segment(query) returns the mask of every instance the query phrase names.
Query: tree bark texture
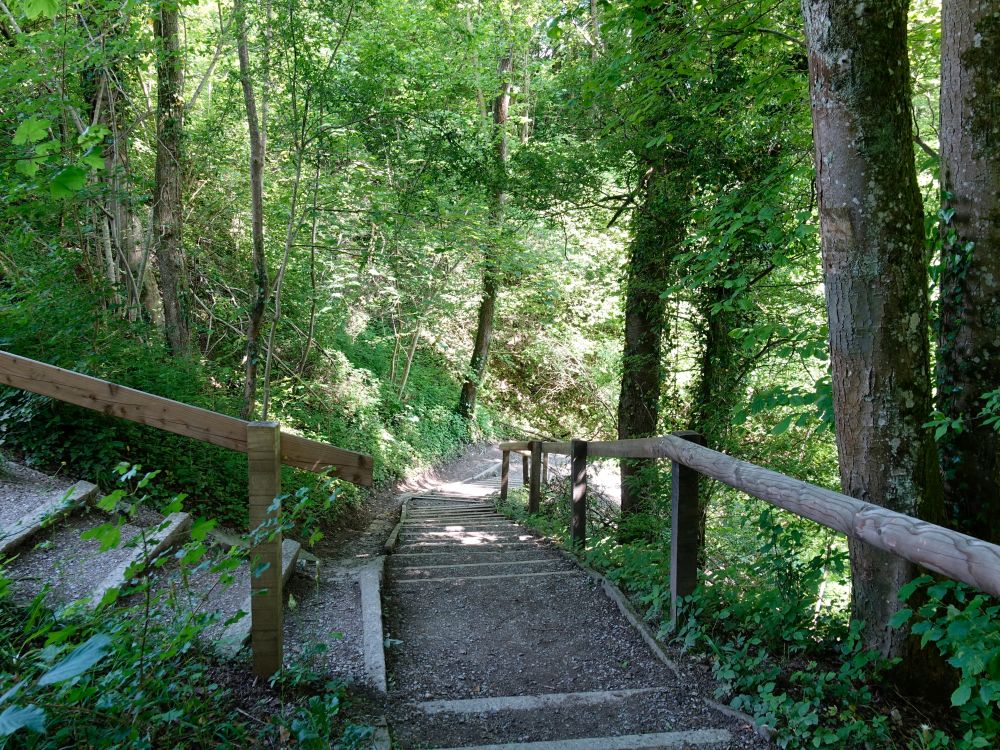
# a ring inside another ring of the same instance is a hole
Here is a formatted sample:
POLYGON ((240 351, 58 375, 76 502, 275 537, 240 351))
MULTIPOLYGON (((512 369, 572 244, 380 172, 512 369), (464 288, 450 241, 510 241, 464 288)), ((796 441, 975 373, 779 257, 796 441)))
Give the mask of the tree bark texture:
POLYGON ((260 337, 263 325, 263 319, 270 289, 265 249, 263 218, 263 178, 265 154, 264 134, 258 112, 251 74, 247 38, 247 20, 244 0, 236 0, 234 7, 237 25, 237 47, 239 60, 241 83, 243 89, 249 134, 252 249, 252 278, 254 286, 247 333, 244 398, 242 417, 248 419, 254 414, 258 370, 260 357, 260 337))
POLYGON ((154 14, 154 32, 157 42, 157 135, 154 198, 152 219, 155 254, 160 274, 160 289, 167 342, 174 356, 184 356, 190 351, 190 291, 182 238, 182 206, 183 112, 183 62, 179 39, 179 8, 177 0, 162 0, 154 14))
MULTIPOLYGON (((661 383, 661 344, 665 334, 665 301, 661 296, 668 283, 670 258, 677 244, 683 239, 686 198, 685 191, 676 189, 677 176, 668 173, 661 167, 649 174, 644 205, 635 215, 626 276, 624 343, 622 361, 622 374, 618 408, 618 438, 625 439, 655 436, 658 420, 661 383)), ((646 492, 641 476, 652 469, 653 462, 641 459, 621 460, 621 509, 623 516, 639 512, 646 492)))
MULTIPOLYGON (((927 276, 924 254, 922 205, 914 168, 909 68, 906 43, 908 3, 904 0, 862 3, 851 0, 802 0, 809 51, 810 86, 837 441, 843 492, 859 499, 928 520, 940 519, 942 500, 935 448, 930 432, 922 427, 931 411, 927 276)), ((890 627, 889 620, 900 606, 896 591, 914 576, 913 564, 862 543, 851 542, 853 617, 864 622, 864 644, 887 655, 903 655, 906 633, 890 627)))
POLYGON ((955 212, 942 227, 944 243, 942 250, 937 376, 939 410, 952 419, 963 419, 962 432, 948 431, 940 445, 947 509, 955 526, 974 536, 1000 543, 1000 433, 980 418, 984 394, 1000 388, 1000 83, 1000 2, 996 0, 947 0, 943 3, 941 97, 941 179, 945 210, 955 212))
MULTIPOLYGON (((488 364, 490 344, 492 339, 495 311, 499 287, 499 279, 495 261, 487 259, 483 277, 483 293, 480 303, 469 373, 463 384, 459 402, 458 413, 467 420, 474 416, 479 386, 484 378, 488 364)), ((499 242, 503 229, 503 216, 506 199, 504 188, 508 155, 508 144, 506 126, 508 118, 512 88, 511 76, 513 65, 513 50, 508 50, 497 67, 501 78, 500 90, 493 103, 494 149, 494 163, 496 167, 496 185, 493 197, 494 224, 499 242)))

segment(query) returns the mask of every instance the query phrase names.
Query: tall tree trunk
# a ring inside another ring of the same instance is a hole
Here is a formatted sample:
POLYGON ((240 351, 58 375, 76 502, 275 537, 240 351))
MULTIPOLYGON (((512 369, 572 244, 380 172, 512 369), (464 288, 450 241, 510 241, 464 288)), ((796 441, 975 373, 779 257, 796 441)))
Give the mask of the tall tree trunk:
MULTIPOLYGON (((470 371, 463 384, 457 412, 464 418, 471 419, 475 411, 478 387, 486 373, 499 285, 498 273, 495 261, 487 257, 483 278, 483 294, 481 299, 470 365, 470 371)), ((497 236, 497 251, 501 244, 503 228, 503 216, 506 197, 504 190, 508 152, 506 125, 508 119, 512 84, 510 77, 513 65, 513 50, 508 50, 498 65, 498 71, 501 76, 501 88, 493 103, 494 142, 495 146, 494 160, 496 167, 496 185, 493 197, 494 224, 497 236)))
MULTIPOLYGON (((649 172, 643 205, 633 218, 633 239, 630 245, 626 279, 624 339, 621 386, 618 405, 618 438, 625 439, 648 437, 655 434, 658 422, 661 381, 661 345, 665 332, 665 301, 661 296, 667 286, 670 256, 684 235, 683 209, 673 202, 686 200, 681 191, 670 190, 670 181, 678 178, 661 170, 649 172)), ((625 516, 641 511, 643 497, 650 495, 640 477, 656 465, 652 460, 632 459, 621 461, 621 513, 625 516)))
MULTIPOLYGON (((939 521, 942 499, 934 442, 924 425, 931 408, 929 361, 927 276, 923 245, 923 213, 914 164, 909 68, 906 43, 908 2, 902 0, 862 3, 851 0, 802 0, 809 51, 810 85, 837 442, 843 491, 853 497, 911 515, 939 521)), ((864 645, 889 656, 903 655, 906 633, 890 627, 889 620, 900 607, 897 590, 914 576, 913 565, 889 553, 852 541, 851 552, 853 617, 863 622, 864 645)))
POLYGON ((182 149, 184 104, 182 99, 183 61, 180 48, 178 0, 161 0, 154 15, 154 32, 157 42, 157 135, 154 198, 152 218, 156 258, 160 274, 160 291, 163 304, 166 337, 171 350, 177 356, 188 355, 190 348, 189 285, 182 239, 182 149))
POLYGON ((248 50, 246 9, 244 0, 234 0, 237 28, 237 44, 241 81, 246 108, 250 147, 250 173, 252 252, 252 273, 254 290, 247 333, 247 342, 245 368, 246 375, 242 416, 248 420, 254 413, 258 370, 260 356, 259 341, 270 287, 266 260, 263 219, 263 176, 266 144, 265 133, 266 122, 259 118, 251 73, 248 50))
POLYGON ((1000 87, 1000 4, 995 0, 946 0, 943 6, 941 96, 941 179, 945 210, 954 210, 950 222, 943 227, 943 237, 937 377, 939 409, 950 418, 963 420, 963 431, 947 433, 940 446, 947 508, 956 526, 975 536, 1000 543, 1000 432, 977 417, 984 406, 983 395, 1000 387, 1000 87))

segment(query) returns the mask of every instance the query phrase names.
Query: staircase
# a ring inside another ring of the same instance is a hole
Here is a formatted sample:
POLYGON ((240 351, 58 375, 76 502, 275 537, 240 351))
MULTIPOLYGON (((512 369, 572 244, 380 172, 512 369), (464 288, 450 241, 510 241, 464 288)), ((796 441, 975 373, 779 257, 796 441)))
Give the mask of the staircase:
MULTIPOLYGON (((134 519, 120 524, 121 543, 103 553, 97 540, 87 538, 87 533, 108 522, 120 520, 92 505, 101 496, 98 488, 87 482, 69 483, 7 461, 0 479, 0 560, 10 559, 5 567, 15 599, 27 601, 44 592, 47 603, 55 608, 77 600, 92 608, 113 596, 161 556, 169 556, 173 549, 188 541, 191 520, 187 513, 174 513, 166 517, 143 507, 134 519)), ((220 534, 209 539, 209 561, 195 568, 182 584, 180 571, 171 559, 153 573, 153 598, 173 587, 184 586, 185 596, 176 598, 201 611, 218 613, 218 622, 204 633, 220 655, 232 657, 240 651, 250 636, 250 617, 245 617, 228 626, 223 625, 241 611, 250 612, 250 564, 245 560, 231 573, 235 579, 231 586, 220 586, 218 575, 208 571, 210 561, 228 552, 240 539, 220 534)), ((286 539, 282 545, 282 572, 285 583, 295 569, 300 550, 299 543, 286 539)), ((178 617, 187 613, 181 609, 164 615, 178 617)))
MULTIPOLYGON (((766 746, 748 726, 715 711, 705 699, 711 695, 711 682, 694 670, 683 671, 658 657, 588 573, 547 542, 495 512, 487 497, 498 490, 496 477, 452 485, 409 498, 404 508, 397 544, 388 561, 384 606, 388 639, 389 721, 399 748, 566 750, 623 750, 631 748, 729 748, 766 746)), ((513 471, 510 485, 520 484, 513 471)))

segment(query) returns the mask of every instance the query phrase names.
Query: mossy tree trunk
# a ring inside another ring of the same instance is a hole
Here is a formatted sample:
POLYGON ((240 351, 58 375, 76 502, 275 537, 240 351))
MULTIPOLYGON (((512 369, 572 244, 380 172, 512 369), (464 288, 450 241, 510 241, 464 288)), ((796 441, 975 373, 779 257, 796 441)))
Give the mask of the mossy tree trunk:
MULTIPOLYGON (((661 346, 666 333, 665 302, 663 295, 667 289, 670 273, 670 258, 684 237, 688 198, 680 183, 682 178, 661 167, 648 173, 644 202, 633 218, 633 234, 626 273, 624 312, 624 338, 621 385, 618 407, 618 438, 626 439, 654 436, 657 430, 662 376, 661 367, 661 346)), ((625 516, 642 511, 643 498, 649 494, 641 476, 651 471, 655 462, 641 459, 621 460, 621 511, 625 516)))
POLYGON ((155 254, 160 276, 160 289, 167 342, 174 355, 183 356, 189 353, 191 345, 189 312, 190 292, 182 235, 182 216, 183 102, 183 61, 179 37, 179 3, 175 0, 161 0, 154 13, 154 33, 157 43, 156 65, 157 75, 157 130, 154 198, 152 216, 155 254))
MULTIPOLYGON (((927 274, 924 252, 922 204, 914 166, 910 76, 906 40, 908 2, 901 0, 861 3, 851 0, 802 0, 809 51, 810 86, 837 443, 843 492, 862 500, 925 519, 940 520, 942 497, 934 441, 924 425, 931 410, 927 274)), ((898 588, 914 576, 913 566, 900 558, 860 543, 851 543, 853 617, 863 623, 864 645, 890 656, 904 655, 906 632, 890 627, 890 619, 899 608, 898 588)))
POLYGON ((1000 433, 979 416, 984 406, 983 395, 1000 388, 1000 84, 1000 4, 995 0, 946 0, 943 6, 941 96, 941 177, 945 214, 951 219, 943 224, 937 380, 939 410, 953 420, 962 419, 963 430, 947 432, 940 445, 947 508, 956 526, 975 536, 1000 543, 1000 433))
MULTIPOLYGON (((499 272, 496 258, 486 258, 483 275, 483 290, 477 320, 477 325, 468 375, 463 383, 457 413, 469 420, 474 416, 479 387, 486 373, 493 331, 496 306, 499 288, 499 272)), ((497 247, 493 253, 499 252, 503 230, 503 218, 506 195, 504 191, 508 156, 507 125, 512 91, 513 50, 508 50, 498 63, 498 72, 501 77, 500 91, 494 99, 492 110, 494 146, 495 184, 493 198, 493 220, 497 237, 497 247)))

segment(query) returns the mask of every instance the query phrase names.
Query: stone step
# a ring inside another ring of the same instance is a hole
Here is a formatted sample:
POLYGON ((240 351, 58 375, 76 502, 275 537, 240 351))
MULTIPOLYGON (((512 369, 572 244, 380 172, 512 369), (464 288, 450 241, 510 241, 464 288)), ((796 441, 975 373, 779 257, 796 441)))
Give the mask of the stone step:
MULTIPOLYGON (((242 585, 244 593, 244 597, 238 609, 247 614, 236 622, 226 626, 218 638, 215 649, 224 656, 234 656, 246 643, 250 639, 251 623, 250 614, 252 603, 249 591, 251 581, 249 565, 245 562, 240 571, 246 575, 241 575, 236 585, 242 585)), ((287 585, 296 565, 301 546, 298 542, 288 539, 284 539, 281 546, 282 562, 282 572, 283 590, 287 585)), ((231 618, 237 611, 220 611, 226 619, 231 618)))
POLYGON ((112 589, 119 589, 130 581, 141 572, 154 560, 169 548, 183 542, 191 525, 190 514, 179 512, 167 516, 159 526, 146 529, 131 540, 131 555, 118 563, 92 592, 89 606, 97 606, 112 589))
POLYGON ((421 577, 397 578, 395 583, 400 584, 452 583, 457 582, 487 581, 497 579, 524 578, 571 575, 579 572, 574 569, 565 569, 561 570, 529 571, 521 571, 483 575, 455 575, 432 577, 421 577))
POLYGON ((446 748, 443 750, 670 750, 692 748, 725 748, 732 738, 728 731, 719 729, 700 729, 696 730, 610 737, 593 737, 563 740, 466 746, 459 748, 446 748))
POLYGON ((456 549, 473 549, 477 548, 486 549, 520 550, 541 549, 545 548, 541 542, 534 543, 528 542, 498 542, 486 541, 464 544, 457 542, 446 542, 417 541, 399 545, 397 554, 413 551, 425 551, 429 552, 442 551, 449 548, 456 549))
POLYGON ((18 482, 16 473, 10 483, 4 482, 3 500, 0 504, 2 522, 0 526, 0 558, 26 542, 45 527, 53 525, 65 515, 97 498, 100 493, 96 486, 88 482, 79 481, 66 488, 49 489, 47 483, 29 484, 25 478, 18 482))
MULTIPOLYGON (((230 658, 239 653, 249 635, 251 570, 249 561, 244 558, 236 568, 223 573, 212 571, 212 567, 224 558, 231 544, 216 544, 211 547, 208 555, 197 565, 184 571, 173 565, 158 571, 152 586, 154 597, 158 599, 162 617, 180 622, 193 615, 213 614, 217 620, 202 633, 205 644, 214 648, 223 657, 230 658), (240 612, 246 612, 242 617, 236 617, 240 612)), ((286 583, 294 571, 300 547, 297 542, 287 539, 282 542, 282 578, 286 583)))
POLYGON ((673 685, 564 693, 546 693, 446 700, 428 700, 411 703, 396 712, 393 723, 400 746, 404 748, 513 747, 568 747, 623 748, 694 747, 727 748, 735 736, 749 731, 708 707, 684 685, 673 685))
POLYGON ((468 519, 459 519, 440 521, 408 521, 401 525, 403 529, 421 530, 446 529, 454 527, 465 528, 476 528, 480 527, 487 528, 501 527, 512 528, 521 528, 507 520, 493 517, 475 517, 468 519))
POLYGON ((651 654, 643 639, 620 614, 616 606, 583 571, 570 571, 562 575, 450 581, 433 584, 404 584, 390 572, 390 585, 384 594, 387 630, 403 643, 391 650, 390 672, 411 699, 430 693, 436 699, 515 695, 519 693, 586 692, 672 684, 676 680, 671 670, 651 654))
POLYGON ((456 574, 484 574, 526 572, 541 570, 572 569, 569 563, 549 558, 516 561, 498 560, 483 562, 444 563, 423 565, 409 561, 403 561, 389 566, 393 576, 398 578, 415 577, 430 577, 435 575, 456 574))
POLYGON ((457 525, 454 529, 440 526, 424 529, 408 529, 404 526, 399 536, 399 542, 415 542, 450 541, 459 544, 470 544, 480 540, 492 542, 519 541, 526 541, 537 538, 532 534, 517 526, 503 526, 481 529, 468 529, 457 525))
POLYGON ((440 549, 412 552, 394 552, 388 559, 391 566, 407 566, 435 564, 511 562, 540 559, 553 559, 550 557, 541 557, 552 551, 547 547, 539 547, 524 549, 479 549, 468 547, 462 548, 440 549))
POLYGON ((41 592, 46 583, 50 585, 49 599, 54 605, 90 598, 96 590, 103 596, 103 583, 109 577, 122 570, 134 558, 135 546, 129 543, 141 532, 139 527, 123 522, 119 530, 121 542, 116 546, 102 553, 98 540, 80 538, 82 534, 112 520, 109 515, 93 510, 72 516, 55 526, 44 528, 35 535, 33 548, 24 547, 9 567, 14 594, 18 598, 31 598, 41 592))

